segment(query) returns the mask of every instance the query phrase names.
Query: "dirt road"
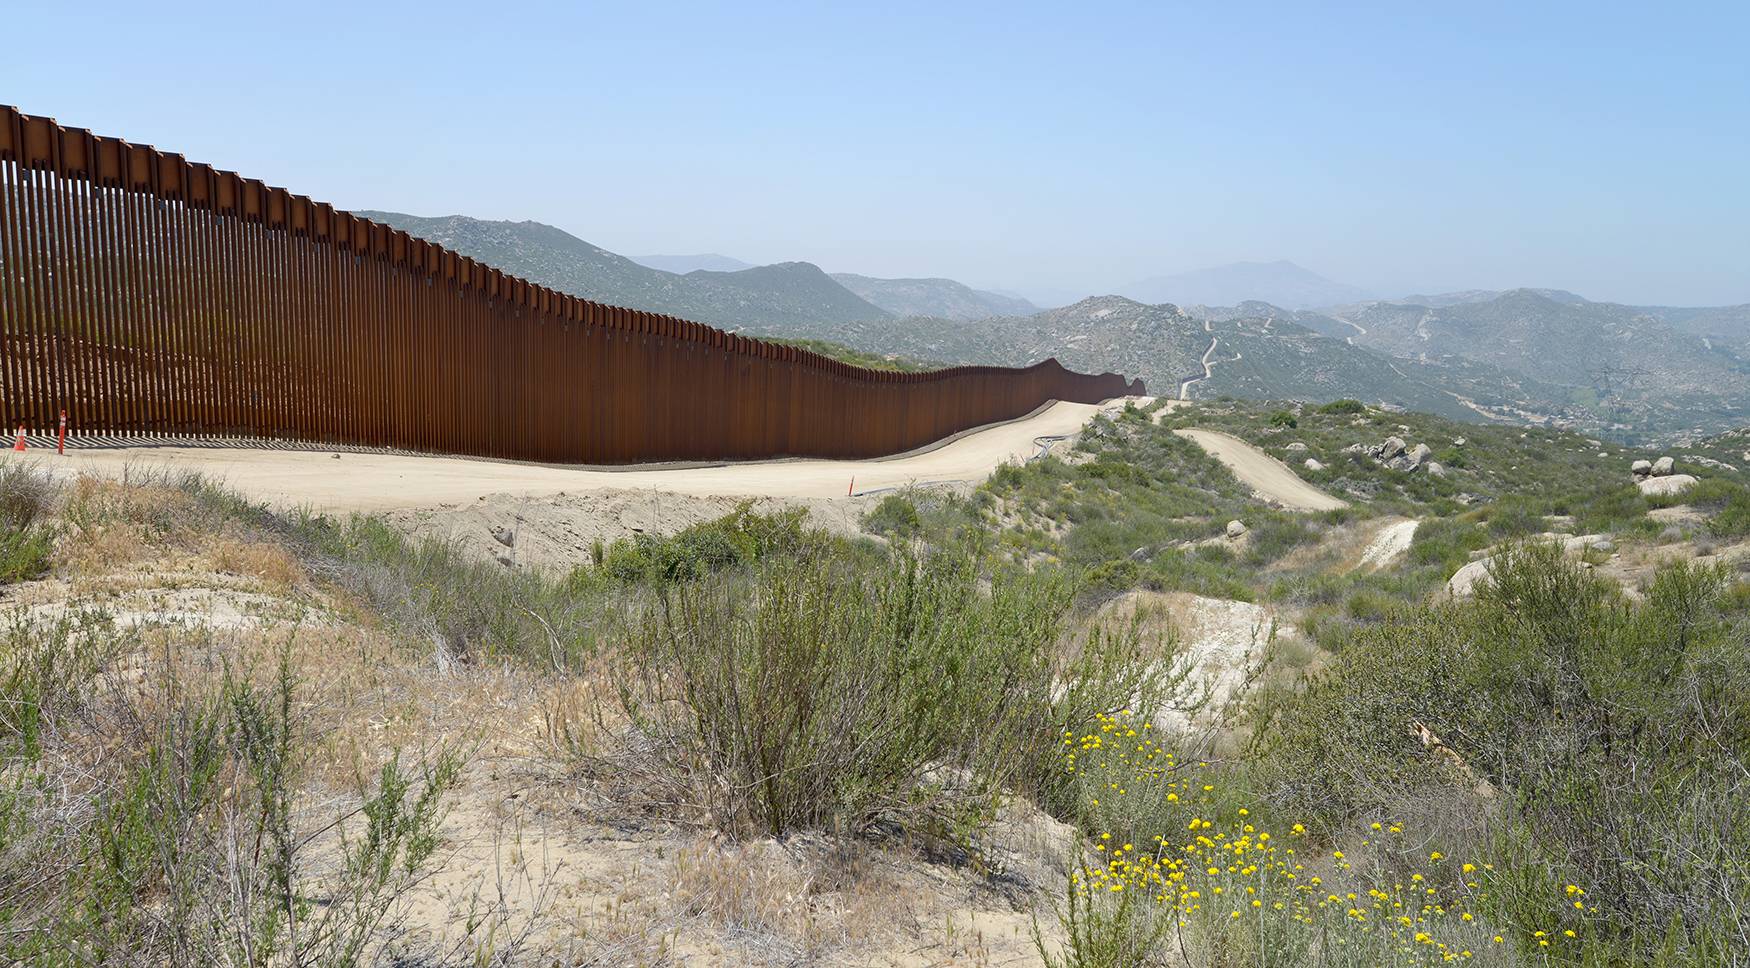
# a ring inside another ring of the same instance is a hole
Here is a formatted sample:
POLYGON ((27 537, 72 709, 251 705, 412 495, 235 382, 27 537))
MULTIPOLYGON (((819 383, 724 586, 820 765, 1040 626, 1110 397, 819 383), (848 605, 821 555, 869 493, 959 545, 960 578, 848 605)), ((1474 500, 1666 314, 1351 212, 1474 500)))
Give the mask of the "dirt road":
POLYGON ((51 451, 41 462, 50 469, 115 475, 127 468, 167 467, 206 474, 251 498, 278 507, 308 506, 317 511, 381 511, 463 504, 490 495, 533 497, 612 490, 708 497, 841 498, 848 494, 921 483, 981 481, 1005 461, 1026 459, 1040 451, 1039 438, 1075 434, 1100 409, 1124 405, 1122 399, 1099 405, 1058 402, 1029 417, 977 430, 932 449, 871 461, 795 460, 674 468, 588 469, 455 458, 395 454, 207 447, 154 447, 78 450, 57 458, 51 451))
POLYGON ((1240 481, 1266 500, 1297 510, 1330 510, 1347 506, 1345 502, 1310 485, 1293 473, 1286 465, 1246 442, 1225 433, 1199 429, 1179 429, 1174 432, 1194 441, 1228 467, 1240 481))

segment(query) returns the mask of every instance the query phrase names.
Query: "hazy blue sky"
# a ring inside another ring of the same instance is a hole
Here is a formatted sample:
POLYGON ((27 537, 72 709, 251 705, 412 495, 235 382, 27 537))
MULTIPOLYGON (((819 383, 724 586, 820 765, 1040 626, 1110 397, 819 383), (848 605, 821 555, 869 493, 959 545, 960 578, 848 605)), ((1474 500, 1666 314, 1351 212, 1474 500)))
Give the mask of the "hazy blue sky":
POLYGON ((430 3, 166 4, 13 4, 0 18, 9 37, 0 67, 0 102, 228 167, 345 207, 546 221, 622 254, 717 251, 755 262, 797 259, 875 275, 941 275, 1038 294, 1103 292, 1139 278, 1232 261, 1284 258, 1381 294, 1473 287, 1558 286, 1603 300, 1703 304, 1750 301, 1750 6, 1586 3, 1029 4, 775 5, 430 3))

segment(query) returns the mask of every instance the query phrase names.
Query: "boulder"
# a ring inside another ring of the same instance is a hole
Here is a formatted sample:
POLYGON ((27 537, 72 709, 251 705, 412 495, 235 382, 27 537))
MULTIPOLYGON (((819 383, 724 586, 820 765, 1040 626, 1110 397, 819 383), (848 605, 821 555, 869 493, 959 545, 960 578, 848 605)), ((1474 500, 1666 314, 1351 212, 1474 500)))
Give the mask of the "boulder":
POLYGON ((1666 496, 1680 494, 1697 483, 1697 479, 1689 474, 1672 474, 1671 475, 1650 477, 1640 480, 1637 485, 1643 494, 1649 496, 1666 496))
POLYGON ((1424 471, 1431 476, 1443 478, 1446 476, 1446 471, 1441 463, 1433 461, 1428 461, 1423 467, 1424 471))
POLYGON ((1305 452, 1308 448, 1306 444, 1298 442, 1292 442, 1286 445, 1285 449, 1290 452, 1305 452))
POLYGON ((515 532, 508 528, 500 527, 491 527, 491 533, 493 538, 506 547, 514 547, 515 541, 515 532))
POLYGON ((1452 443, 1454 447, 1461 447, 1465 446, 1467 442, 1467 438, 1463 437, 1453 438, 1452 443))
POLYGON ((1381 460, 1389 460, 1405 452, 1407 444, 1399 437, 1393 436, 1388 438, 1374 450, 1374 456, 1381 460))
POLYGON ((1652 463, 1644 459, 1634 460, 1631 466, 1631 474, 1636 478, 1643 478, 1649 476, 1652 471, 1652 463))
POLYGON ((1325 469, 1325 465, 1314 458, 1308 458, 1303 462, 1303 466, 1310 471, 1321 471, 1325 469))
POLYGON ((1674 473, 1674 459, 1668 456, 1662 456, 1652 464, 1651 473, 1653 476, 1660 477, 1669 476, 1674 473))
POLYGON ((1473 594, 1476 584, 1486 577, 1492 558, 1482 558, 1466 564, 1456 571, 1448 581, 1448 592, 1455 597, 1465 597, 1473 594))
POLYGON ((1413 470, 1420 466, 1432 456, 1432 450, 1424 443, 1419 443, 1409 450, 1406 455, 1409 461, 1409 469, 1413 470))
POLYGON ((1244 523, 1238 520, 1230 520, 1226 526, 1226 534, 1229 539, 1237 539, 1243 536, 1247 533, 1248 529, 1244 523))

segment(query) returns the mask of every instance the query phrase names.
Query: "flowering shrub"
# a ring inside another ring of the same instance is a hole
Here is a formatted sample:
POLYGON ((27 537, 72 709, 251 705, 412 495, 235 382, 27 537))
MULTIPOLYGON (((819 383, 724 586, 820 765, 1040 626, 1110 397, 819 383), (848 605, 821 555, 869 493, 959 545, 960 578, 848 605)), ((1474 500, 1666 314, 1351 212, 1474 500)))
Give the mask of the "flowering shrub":
POLYGON ((1063 735, 1063 767, 1081 789, 1092 858, 1071 875, 1066 923, 1072 949, 1062 964, 1097 964, 1101 960, 1077 958, 1076 949, 1122 948, 1121 939, 1093 937, 1090 928, 1199 953, 1192 963, 1295 965, 1428 965, 1454 962, 1515 963, 1520 952, 1557 960, 1574 948, 1596 910, 1580 885, 1568 885, 1542 925, 1510 926, 1490 923, 1492 865, 1452 859, 1434 849, 1416 869, 1397 870, 1389 858, 1403 854, 1404 829, 1398 823, 1376 822, 1348 848, 1323 846, 1302 822, 1273 829, 1254 808, 1233 800, 1207 762, 1185 761, 1159 741, 1150 725, 1126 713, 1099 716, 1088 730, 1063 735))

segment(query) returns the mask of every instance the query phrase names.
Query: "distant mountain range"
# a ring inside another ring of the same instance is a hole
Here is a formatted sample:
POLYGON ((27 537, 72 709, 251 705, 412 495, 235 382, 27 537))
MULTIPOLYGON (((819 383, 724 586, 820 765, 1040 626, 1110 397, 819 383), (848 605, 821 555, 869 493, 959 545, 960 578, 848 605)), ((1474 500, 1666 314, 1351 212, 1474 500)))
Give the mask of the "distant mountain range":
POLYGON ((1257 300, 1290 309, 1302 309, 1356 302, 1370 297, 1365 291, 1336 282, 1285 260, 1270 262, 1241 262, 1173 275, 1159 276, 1134 283, 1121 289, 1120 294, 1145 303, 1232 305, 1249 300, 1257 300))
POLYGON ((1452 393, 1478 414, 1498 418, 1541 421, 1621 435, 1693 437, 1701 433, 1743 424, 1750 414, 1750 306, 1676 309, 1592 302, 1564 290, 1522 289, 1503 291, 1479 291, 1364 303, 1315 311, 1287 311, 1253 302, 1230 308, 1192 307, 1201 318, 1239 323, 1274 318, 1374 352, 1433 387, 1452 393))
POLYGON ((632 261, 649 268, 682 275, 699 270, 722 272, 734 272, 756 267, 754 265, 731 257, 713 253, 692 255, 647 255, 630 257, 632 261))
POLYGON ((1011 295, 973 289, 953 280, 941 278, 903 279, 883 279, 848 273, 833 273, 832 278, 863 299, 896 315, 905 316, 931 316, 961 320, 969 320, 1001 315, 1030 315, 1040 310, 1026 299, 1011 295))

